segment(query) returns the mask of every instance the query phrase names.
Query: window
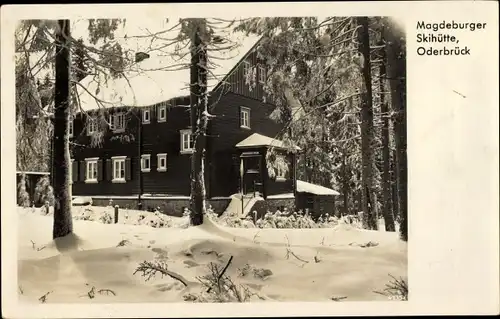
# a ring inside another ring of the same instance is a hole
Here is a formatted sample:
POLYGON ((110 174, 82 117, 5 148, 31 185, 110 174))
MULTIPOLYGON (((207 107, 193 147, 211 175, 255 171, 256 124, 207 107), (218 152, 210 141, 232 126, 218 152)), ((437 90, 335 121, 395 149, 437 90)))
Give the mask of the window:
POLYGON ((186 129, 188 130, 182 130, 181 133, 181 153, 191 153, 193 152, 194 140, 191 129, 186 129))
POLYGON ((162 172, 167 171, 167 154, 163 153, 165 154, 157 154, 157 171, 158 171, 162 172))
POLYGON ((88 135, 91 135, 97 132, 98 130, 98 121, 97 119, 92 117, 88 117, 87 120, 87 131, 88 135))
POLYGON ((90 158, 86 159, 86 178, 85 182, 88 183, 97 183, 98 167, 98 158, 90 158))
POLYGON ((286 172, 287 174, 289 168, 288 163, 284 156, 280 155, 277 155, 276 160, 276 166, 277 164, 276 171, 276 180, 279 181, 281 180, 282 181, 286 179, 286 172))
POLYGON ((161 105, 159 106, 158 107, 158 122, 165 122, 166 120, 166 107, 165 105, 161 105))
POLYGON ((117 114, 110 115, 110 124, 111 130, 113 130, 115 132, 123 132, 125 129, 125 117, 124 113, 115 113, 117 114))
POLYGON ((142 120, 143 124, 149 124, 150 122, 150 110, 148 109, 144 109, 142 112, 143 115, 142 120))
POLYGON ((245 83, 247 83, 249 81, 251 72, 251 66, 250 62, 246 61, 245 60, 243 64, 244 68, 244 74, 245 83))
POLYGON ((70 117, 69 122, 69 126, 68 131, 69 137, 72 137, 74 133, 74 121, 72 117, 70 117))
POLYGON ((150 157, 152 157, 148 154, 141 156, 141 171, 144 172, 150 172, 151 164, 150 157))
POLYGON ((260 65, 259 68, 259 81, 262 85, 263 84, 266 82, 266 68, 264 66, 260 65))
POLYGON ((276 179, 279 180, 285 180, 286 178, 286 170, 284 169, 278 169, 277 172, 276 179))
POLYGON ((250 127, 250 110, 249 108, 241 107, 240 112, 240 127, 249 129, 250 127))
POLYGON ((314 200, 313 195, 309 195, 308 197, 307 195, 306 202, 306 210, 313 209, 314 207, 314 200))
POLYGON ((118 156, 116 157, 112 157, 113 167, 113 177, 112 182, 125 182, 125 163, 126 157, 124 156, 118 156))

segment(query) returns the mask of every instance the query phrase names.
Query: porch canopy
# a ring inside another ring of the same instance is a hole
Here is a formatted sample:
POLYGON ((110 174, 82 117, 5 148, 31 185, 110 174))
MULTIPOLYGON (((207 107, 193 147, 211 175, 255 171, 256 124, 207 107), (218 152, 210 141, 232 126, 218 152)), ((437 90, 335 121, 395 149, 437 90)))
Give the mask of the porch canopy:
POLYGON ((299 180, 297 180, 296 183, 296 191, 299 193, 307 193, 315 195, 319 195, 336 196, 340 195, 340 193, 332 189, 328 188, 318 185, 299 180))
POLYGON ((274 147, 280 149, 287 150, 292 149, 290 150, 300 151, 300 148, 297 146, 286 145, 283 141, 276 139, 263 135, 257 133, 253 133, 253 134, 236 144, 236 148, 243 149, 253 148, 268 147, 274 147))

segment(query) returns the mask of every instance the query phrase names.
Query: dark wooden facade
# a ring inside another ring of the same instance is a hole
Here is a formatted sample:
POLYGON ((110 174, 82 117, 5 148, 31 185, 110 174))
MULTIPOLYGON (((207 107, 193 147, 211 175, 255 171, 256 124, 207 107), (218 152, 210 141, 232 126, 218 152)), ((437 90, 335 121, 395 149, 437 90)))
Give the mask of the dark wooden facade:
MULTIPOLYGON (((125 132, 114 133, 105 128, 102 144, 92 148, 90 138, 86 133, 88 126, 86 122, 87 115, 78 114, 75 118, 73 128, 74 137, 72 141, 73 175, 73 196, 134 196, 146 194, 169 196, 190 196, 190 154, 181 152, 181 131, 190 129, 190 119, 189 98, 180 97, 151 107, 130 108, 124 107, 108 111, 112 112, 125 112, 126 118, 125 132), (113 181, 113 170, 112 157, 124 156, 125 180, 113 181), (87 181, 87 159, 97 158, 97 180, 92 182, 87 181), (142 155, 150 155, 150 171, 141 171, 141 159, 142 155), (159 160, 158 154, 166 154, 166 170, 158 171, 159 160), (166 104, 166 121, 160 121, 160 108, 166 104), (149 111, 149 124, 143 121, 144 112, 149 111)), ((206 153, 207 198, 226 197, 238 192, 242 184, 245 192, 253 192, 255 187, 260 187, 258 191, 266 196, 294 192, 295 164, 295 155, 286 155, 292 165, 289 175, 284 179, 278 181, 269 177, 265 161, 266 147, 259 147, 251 151, 258 152, 258 172, 245 172, 243 185, 240 179, 241 154, 250 150, 239 150, 234 146, 252 134, 257 133, 274 138, 282 131, 283 126, 269 117, 275 106, 265 99, 263 85, 263 65, 258 61, 256 53, 251 51, 229 73, 211 93, 209 101, 211 114, 216 115, 209 122, 206 153), (242 107, 249 112, 249 127, 242 127, 240 121, 242 107), (252 78, 251 83, 247 82, 248 77, 243 76, 247 66, 251 66, 252 78)), ((251 165, 247 157, 244 165, 251 165)))

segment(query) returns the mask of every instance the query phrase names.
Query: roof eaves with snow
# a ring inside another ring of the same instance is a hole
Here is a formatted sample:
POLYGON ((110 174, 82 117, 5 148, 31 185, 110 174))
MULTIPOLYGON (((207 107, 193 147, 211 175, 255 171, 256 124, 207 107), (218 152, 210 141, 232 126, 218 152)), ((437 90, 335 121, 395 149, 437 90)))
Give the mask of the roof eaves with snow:
POLYGON ((299 180, 297 180, 296 183, 296 191, 299 193, 308 193, 316 195, 338 196, 340 193, 332 189, 318 185, 299 180))
MULTIPOLYGON (((165 71, 166 68, 170 67, 171 61, 167 62, 158 57, 151 57, 140 62, 140 69, 133 71, 129 71, 126 77, 105 80, 88 78, 82 80, 78 86, 81 112, 105 108, 146 107, 160 104, 181 96, 189 95, 189 70, 184 68, 176 70, 165 71), (95 97, 102 101, 98 102, 95 97)), ((224 66, 214 69, 212 74, 220 74, 221 80, 215 78, 209 79, 208 88, 209 94, 215 91, 255 48, 261 38, 247 37, 243 42, 240 53, 228 59, 228 63, 236 61, 228 72, 224 66)))

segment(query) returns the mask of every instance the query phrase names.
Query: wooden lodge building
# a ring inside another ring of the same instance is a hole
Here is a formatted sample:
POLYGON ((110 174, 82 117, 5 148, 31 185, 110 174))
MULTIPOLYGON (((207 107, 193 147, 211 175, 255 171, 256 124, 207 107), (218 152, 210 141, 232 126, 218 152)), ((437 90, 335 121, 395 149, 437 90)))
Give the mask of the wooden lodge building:
MULTIPOLYGON (((90 197, 95 205, 107 205, 110 201, 123 207, 145 209, 150 210, 159 207, 166 213, 178 215, 189 205, 191 161, 193 146, 190 123, 189 93, 187 87, 189 80, 189 70, 176 71, 142 71, 129 75, 127 82, 123 79, 109 80, 106 87, 100 86, 98 98, 104 101, 117 100, 114 104, 99 102, 87 92, 94 92, 92 79, 81 80, 86 89, 80 91, 80 103, 82 111, 75 114, 70 124, 72 168, 72 195, 90 197), (99 140, 96 146, 93 140, 99 140)), ((227 62, 232 64, 222 77, 209 80, 209 101, 211 117, 207 133, 205 170, 207 202, 220 214, 224 211, 234 196, 242 191, 249 197, 260 195, 271 209, 286 206, 291 209, 309 206, 313 208, 315 201, 315 195, 297 189, 297 156, 300 151, 297 147, 291 148, 275 137, 284 129, 283 125, 269 118, 275 107, 265 95, 263 87, 267 76, 267 68, 263 60, 258 59, 255 49, 260 40, 250 38, 245 41, 240 55, 227 62), (266 162, 266 152, 272 146, 287 168, 270 174, 266 162)), ((158 58, 151 57, 139 63, 141 69, 154 68, 162 63, 158 58)))

